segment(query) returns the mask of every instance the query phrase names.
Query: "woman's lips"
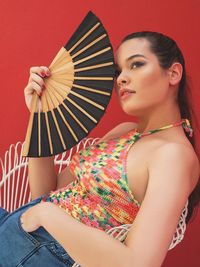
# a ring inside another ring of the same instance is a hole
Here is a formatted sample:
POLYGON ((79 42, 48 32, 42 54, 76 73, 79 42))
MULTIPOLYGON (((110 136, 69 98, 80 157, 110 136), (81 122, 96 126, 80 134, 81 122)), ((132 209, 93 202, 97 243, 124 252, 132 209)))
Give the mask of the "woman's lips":
POLYGON ((124 88, 125 89, 121 89, 119 93, 120 98, 123 99, 127 98, 129 96, 134 93, 136 92, 133 90, 128 89, 124 88))

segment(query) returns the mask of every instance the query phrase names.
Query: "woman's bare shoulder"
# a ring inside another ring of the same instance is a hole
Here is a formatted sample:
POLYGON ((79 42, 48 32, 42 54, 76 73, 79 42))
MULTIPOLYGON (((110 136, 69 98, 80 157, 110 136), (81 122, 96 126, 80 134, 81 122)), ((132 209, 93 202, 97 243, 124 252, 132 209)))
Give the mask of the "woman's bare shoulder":
POLYGON ((133 122, 124 122, 122 123, 121 123, 116 126, 104 135, 98 142, 98 143, 100 142, 109 140, 109 139, 117 137, 137 127, 137 123, 133 122))
POLYGON ((190 171, 190 181, 193 181, 193 184, 196 184, 200 174, 200 165, 198 157, 192 146, 188 145, 189 144, 173 143, 165 143, 165 144, 159 147, 154 151, 154 155, 152 155, 151 159, 148 163, 148 167, 149 171, 154 168, 160 164, 165 165, 171 168, 175 171, 179 168, 179 164, 180 165, 180 169, 182 169, 186 171, 190 171))

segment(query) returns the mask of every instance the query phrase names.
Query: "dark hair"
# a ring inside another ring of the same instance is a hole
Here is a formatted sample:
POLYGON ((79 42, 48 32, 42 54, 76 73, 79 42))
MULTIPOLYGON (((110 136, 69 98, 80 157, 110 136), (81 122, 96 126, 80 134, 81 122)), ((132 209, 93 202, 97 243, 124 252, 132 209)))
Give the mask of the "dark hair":
MULTIPOLYGON (((127 35, 122 41, 122 43, 128 40, 136 38, 140 38, 148 40, 150 44, 150 48, 152 52, 156 55, 159 61, 160 66, 164 69, 168 69, 174 62, 178 62, 182 65, 183 69, 182 78, 180 82, 178 91, 177 100, 179 106, 181 118, 187 118, 191 123, 192 129, 194 123, 196 127, 199 130, 198 122, 194 111, 191 105, 189 104, 191 99, 191 91, 188 84, 188 79, 186 75, 185 61, 182 53, 175 41, 169 37, 163 34, 157 32, 145 31, 141 32, 137 32, 127 35)), ((198 182, 194 189, 189 196, 188 213, 186 220, 187 224, 192 216, 195 208, 200 201, 200 176, 198 182)), ((186 135, 193 147, 199 159, 199 154, 195 142, 195 136, 189 137, 189 135, 186 131, 186 135)))

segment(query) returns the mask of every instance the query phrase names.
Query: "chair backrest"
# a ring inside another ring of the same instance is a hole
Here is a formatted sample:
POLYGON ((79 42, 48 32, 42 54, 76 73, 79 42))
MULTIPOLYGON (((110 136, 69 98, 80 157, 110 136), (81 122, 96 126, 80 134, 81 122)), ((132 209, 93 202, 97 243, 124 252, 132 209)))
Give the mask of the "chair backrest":
MULTIPOLYGON (((0 178, 0 206, 9 211, 10 212, 27 203, 31 198, 28 181, 28 158, 22 157, 22 151, 24 143, 19 142, 14 145, 12 144, 9 149, 5 154, 3 162, 0 158, 2 174, 0 178)), ((55 156, 54 162, 57 168, 59 174, 69 163, 74 153, 78 152, 79 150, 95 143, 100 138, 86 138, 81 141, 74 147, 67 151, 59 155, 55 156)), ((186 230, 186 220, 188 209, 187 210, 188 202, 187 202, 183 210, 175 233, 172 241, 169 248, 170 249, 174 248, 177 244, 181 242, 184 237, 184 234, 186 230)), ((109 230, 107 233, 115 238, 123 242, 124 241, 131 226, 127 224, 109 230)))

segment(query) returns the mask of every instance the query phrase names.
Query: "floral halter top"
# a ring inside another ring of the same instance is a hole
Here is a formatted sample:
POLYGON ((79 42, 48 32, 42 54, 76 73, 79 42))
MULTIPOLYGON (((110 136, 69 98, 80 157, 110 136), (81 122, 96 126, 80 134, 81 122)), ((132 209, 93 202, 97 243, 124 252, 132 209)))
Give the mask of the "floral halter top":
POLYGON ((182 125, 186 131, 192 135, 192 129, 188 120, 183 118, 180 122, 172 124, 146 132, 140 133, 135 129, 132 130, 122 136, 87 147, 74 154, 70 163, 69 166, 71 172, 77 179, 63 188, 56 191, 52 191, 47 198, 43 197, 43 201, 49 201, 54 203, 65 210, 70 215, 81 222, 85 224, 105 231, 113 227, 125 224, 132 224, 140 208, 140 203, 137 201, 129 188, 127 179, 126 168, 126 161, 128 152, 131 147, 138 139, 150 134, 166 129, 177 126, 182 125))

